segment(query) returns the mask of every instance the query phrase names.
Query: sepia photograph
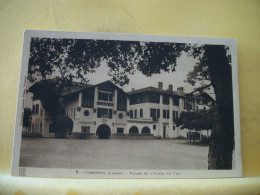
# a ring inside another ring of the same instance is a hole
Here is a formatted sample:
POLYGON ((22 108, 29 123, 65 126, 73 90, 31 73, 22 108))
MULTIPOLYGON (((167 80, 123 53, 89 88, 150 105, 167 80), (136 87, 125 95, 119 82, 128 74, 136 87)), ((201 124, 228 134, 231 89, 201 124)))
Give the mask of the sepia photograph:
POLYGON ((241 177, 242 172, 237 70, 236 41, 232 39, 201 38, 145 35, 35 31, 25 31, 16 119, 12 167, 12 174, 18 176, 85 178, 203 178, 226 177, 241 177))

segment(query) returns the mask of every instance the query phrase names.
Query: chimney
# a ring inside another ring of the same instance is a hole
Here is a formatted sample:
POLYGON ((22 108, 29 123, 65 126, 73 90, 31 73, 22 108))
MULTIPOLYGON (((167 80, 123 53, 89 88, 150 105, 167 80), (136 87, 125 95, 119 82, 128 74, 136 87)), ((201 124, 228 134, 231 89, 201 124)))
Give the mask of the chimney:
POLYGON ((162 90, 163 88, 163 82, 158 82, 158 89, 162 90))
POLYGON ((183 87, 178 87, 177 90, 178 95, 179 94, 183 94, 183 87))
POLYGON ((173 85, 169 84, 169 89, 168 89, 171 94, 173 90, 173 85))

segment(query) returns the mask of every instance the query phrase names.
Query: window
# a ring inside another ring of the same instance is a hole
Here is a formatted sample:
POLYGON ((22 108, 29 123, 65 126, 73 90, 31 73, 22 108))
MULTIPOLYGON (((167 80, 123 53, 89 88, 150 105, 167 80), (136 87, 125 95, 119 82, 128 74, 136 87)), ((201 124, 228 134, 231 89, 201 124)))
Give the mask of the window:
POLYGON ((84 111, 84 116, 88 116, 89 115, 89 111, 87 110, 84 111))
POLYGON ((165 118, 169 119, 169 110, 163 110, 163 118, 165 118))
POLYGON ((178 117, 178 111, 173 111, 173 116, 172 114, 173 119, 172 117, 173 122, 176 122, 176 120, 178 117))
POLYGON ((202 100, 202 104, 208 104, 208 101, 206 100, 202 100))
POLYGON ((173 111, 172 118, 173 122, 176 122, 176 111, 173 111))
POLYGON ((144 117, 143 116, 143 109, 140 109, 140 118, 144 117))
POLYGON ((192 99, 188 98, 186 99, 184 99, 184 109, 191 110, 192 108, 192 99))
POLYGON ((83 91, 82 96, 82 101, 81 106, 84 107, 92 108, 94 103, 94 96, 93 92, 91 93, 90 91, 89 93, 85 91, 83 91))
POLYGON ((118 116, 121 120, 123 117, 123 113, 119 113, 118 116))
POLYGON ((112 109, 98 108, 97 111, 97 117, 100 118, 112 118, 112 109))
POLYGON ((137 109, 135 109, 135 118, 137 118, 137 109))
POLYGON ((157 109, 157 118, 161 117, 160 116, 160 109, 157 109))
POLYGON ((39 104, 36 104, 35 113, 36 114, 38 114, 39 110, 39 104))
POLYGON ((173 126, 173 130, 177 129, 175 128, 177 127, 173 126))
POLYGON ((133 118, 133 110, 130 110, 130 118, 133 118))
POLYGON ((82 126, 81 128, 81 132, 84 133, 85 133, 89 134, 90 132, 90 126, 82 126))
POLYGON ((153 121, 156 121, 157 119, 156 113, 156 109, 151 108, 150 111, 150 117, 152 117, 153 121))
POLYGON ((145 95, 141 97, 141 102, 139 103, 146 103, 148 101, 148 97, 149 96, 145 95))
POLYGON ((177 97, 173 97, 173 105, 178 106, 179 106, 179 98, 177 97))
POLYGON ((155 93, 151 94, 148 96, 148 102, 155 103, 160 103, 160 95, 155 93))
POLYGON ((169 96, 165 95, 163 95, 163 104, 168 105, 169 103, 169 96))
POLYGON ((206 107, 203 107, 203 110, 206 110, 206 107))
POLYGON ((33 105, 32 114, 35 114, 35 105, 33 105))
POLYGON ((76 108, 74 108, 73 117, 75 117, 76 113, 76 108))
POLYGON ((156 125, 153 125, 153 130, 156 130, 156 125))
POLYGON ((117 133, 119 134, 123 134, 124 132, 124 128, 117 128, 117 133))
POLYGON ((157 121, 157 120, 160 116, 160 109, 155 109, 151 108, 150 111, 150 117, 152 117, 153 121, 157 121))
POLYGON ((127 104, 126 100, 127 102, 127 100, 126 96, 124 96, 120 94, 118 94, 117 99, 117 110, 120 111, 126 111, 127 104))
POLYGON ((98 92, 98 100, 107 101, 108 101, 112 102, 113 100, 113 94, 112 93, 98 92))

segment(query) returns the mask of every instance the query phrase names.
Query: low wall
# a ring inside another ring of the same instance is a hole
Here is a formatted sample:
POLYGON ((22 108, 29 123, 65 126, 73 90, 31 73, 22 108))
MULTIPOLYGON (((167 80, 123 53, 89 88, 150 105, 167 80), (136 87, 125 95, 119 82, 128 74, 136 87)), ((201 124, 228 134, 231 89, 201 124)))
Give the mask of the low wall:
POLYGON ((130 140, 128 139, 139 140, 147 140, 156 139, 156 137, 151 134, 114 134, 109 138, 112 139, 125 139, 130 140))

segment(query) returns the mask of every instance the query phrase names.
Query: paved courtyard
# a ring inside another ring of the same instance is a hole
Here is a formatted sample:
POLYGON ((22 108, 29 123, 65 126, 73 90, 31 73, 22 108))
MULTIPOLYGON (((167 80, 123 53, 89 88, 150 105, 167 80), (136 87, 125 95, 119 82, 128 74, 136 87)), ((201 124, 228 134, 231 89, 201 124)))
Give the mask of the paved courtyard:
POLYGON ((27 167, 50 168, 71 168, 94 169, 183 169, 187 170, 192 169, 207 169, 207 163, 208 147, 204 146, 198 146, 186 144, 184 140, 120 140, 116 139, 102 140, 95 139, 89 140, 69 139, 35 138, 23 137, 22 140, 20 162, 20 166, 27 167))

